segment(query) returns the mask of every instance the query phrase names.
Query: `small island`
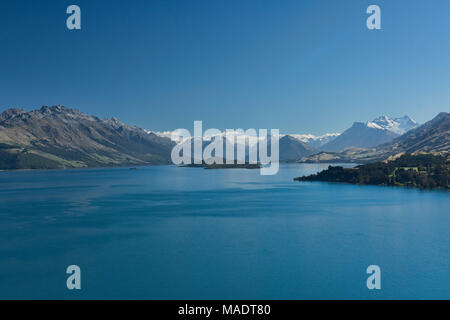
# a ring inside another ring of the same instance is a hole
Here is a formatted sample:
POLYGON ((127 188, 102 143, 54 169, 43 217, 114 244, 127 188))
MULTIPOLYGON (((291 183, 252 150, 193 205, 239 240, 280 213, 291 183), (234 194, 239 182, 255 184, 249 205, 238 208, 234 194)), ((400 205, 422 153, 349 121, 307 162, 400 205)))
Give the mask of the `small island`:
POLYGON ((206 160, 202 160, 201 163, 195 163, 194 159, 192 159, 192 163, 180 165, 180 167, 196 168, 213 169, 259 169, 262 167, 260 163, 250 163, 246 161, 245 163, 240 163, 235 159, 233 160, 225 158, 214 157, 206 160))
POLYGON ((365 185, 400 186, 404 186, 425 189, 450 189, 449 182, 450 161, 445 157, 440 155, 424 154, 411 155, 405 154, 394 160, 378 162, 357 166, 354 168, 344 168, 340 166, 329 166, 328 169, 312 175, 294 178, 294 181, 316 181, 345 183, 365 185))
POLYGON ((262 165, 258 164, 252 164, 246 163, 248 164, 217 164, 205 165, 204 169, 260 169, 262 165))
POLYGON ((235 164, 216 164, 218 163, 211 164, 207 164, 204 163, 200 164, 192 164, 180 166, 183 167, 199 168, 210 169, 260 169, 262 165, 258 164, 253 164, 249 163, 241 164, 233 163, 235 164))

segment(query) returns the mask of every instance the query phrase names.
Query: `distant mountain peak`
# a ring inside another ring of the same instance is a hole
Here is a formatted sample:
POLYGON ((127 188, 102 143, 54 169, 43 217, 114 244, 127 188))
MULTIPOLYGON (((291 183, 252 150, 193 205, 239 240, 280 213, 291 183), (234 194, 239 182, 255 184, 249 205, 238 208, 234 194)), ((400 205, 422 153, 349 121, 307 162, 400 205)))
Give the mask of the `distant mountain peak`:
POLYGON ((391 118, 387 115, 383 115, 373 120, 366 122, 366 126, 372 128, 383 130, 387 130, 395 133, 401 135, 414 128, 419 126, 419 124, 408 116, 406 115, 402 117, 396 118, 391 118))
POLYGON ((444 118, 448 118, 450 115, 450 113, 446 112, 441 112, 432 120, 439 120, 444 118))
POLYGON ((373 120, 365 122, 354 122, 351 128, 348 129, 334 140, 328 143, 323 146, 324 150, 329 151, 339 151, 348 148, 370 148, 390 141, 399 136, 404 134, 410 130, 419 126, 419 124, 406 115, 399 118, 392 118, 386 115, 381 115, 373 120))
POLYGON ((402 134, 414 126, 410 124, 406 124, 402 121, 392 119, 385 115, 383 115, 371 121, 363 122, 354 122, 352 126, 332 141, 324 145, 322 149, 326 151, 340 151, 349 148, 370 148, 390 141, 402 134))
POLYGON ((9 119, 14 118, 14 117, 24 113, 26 113, 26 111, 24 109, 10 108, 0 114, 0 122, 2 122, 9 119))
POLYGON ((339 133, 326 133, 326 134, 318 136, 311 134, 290 134, 288 135, 310 146, 315 148, 319 148, 329 142, 330 142, 340 135, 339 133))
POLYGON ((61 105, 57 105, 53 106, 43 106, 38 110, 35 111, 39 112, 43 114, 49 114, 68 113, 82 113, 77 110, 65 107, 61 105))

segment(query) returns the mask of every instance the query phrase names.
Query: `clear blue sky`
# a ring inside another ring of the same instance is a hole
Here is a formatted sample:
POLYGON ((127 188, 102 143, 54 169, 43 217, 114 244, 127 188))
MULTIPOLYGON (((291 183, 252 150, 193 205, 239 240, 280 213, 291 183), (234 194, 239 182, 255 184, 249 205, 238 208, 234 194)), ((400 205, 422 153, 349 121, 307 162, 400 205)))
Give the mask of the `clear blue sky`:
POLYGON ((0 112, 9 107, 20 107, 29 110, 45 105, 60 104, 102 117, 117 117, 125 122, 153 130, 168 130, 181 127, 192 129, 194 120, 203 120, 205 128, 278 128, 287 133, 310 133, 341 132, 355 121, 366 121, 382 114, 397 116, 407 114, 421 122, 427 121, 441 111, 450 111, 450 0, 409 0, 382 1, 349 0, 341 1, 227 0, 163 1, 141 0, 118 1, 110 0, 9 0, 0 3, 0 112), (369 4, 378 4, 382 11, 382 31, 369 31, 366 27, 366 9, 369 4), (82 31, 66 30, 66 7, 77 3, 82 9, 82 31))

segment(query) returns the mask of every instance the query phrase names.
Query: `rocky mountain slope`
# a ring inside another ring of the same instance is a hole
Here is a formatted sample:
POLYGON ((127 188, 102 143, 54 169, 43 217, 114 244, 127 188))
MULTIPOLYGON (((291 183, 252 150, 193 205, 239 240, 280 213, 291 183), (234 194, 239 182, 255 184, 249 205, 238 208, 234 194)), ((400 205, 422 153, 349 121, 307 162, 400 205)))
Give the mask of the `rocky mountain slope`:
POLYGON ((386 144, 378 146, 377 150, 391 153, 400 152, 412 153, 417 152, 426 152, 435 153, 448 152, 450 147, 450 113, 440 112, 436 117, 417 128, 411 130, 401 136, 386 144))
POLYGON ((132 165, 161 164, 170 163, 170 152, 174 143, 169 139, 150 134, 139 128, 126 125, 115 118, 109 119, 102 119, 82 113, 78 111, 61 106, 45 107, 29 112, 19 109, 9 109, 0 114, 0 169, 43 169, 132 165))

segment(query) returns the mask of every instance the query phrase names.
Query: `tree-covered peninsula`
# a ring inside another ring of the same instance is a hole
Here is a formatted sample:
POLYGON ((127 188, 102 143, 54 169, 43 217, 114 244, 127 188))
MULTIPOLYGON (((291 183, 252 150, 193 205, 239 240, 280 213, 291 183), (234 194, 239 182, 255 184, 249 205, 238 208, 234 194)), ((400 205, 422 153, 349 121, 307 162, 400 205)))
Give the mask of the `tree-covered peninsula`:
POLYGON ((450 189, 449 182, 450 161, 444 156, 428 154, 422 154, 414 155, 406 154, 394 160, 379 162, 357 166, 354 168, 344 168, 340 166, 329 166, 328 169, 312 175, 295 178, 294 181, 318 181, 348 183, 354 184, 369 185, 402 186, 406 186, 427 189, 433 189, 437 188, 444 189, 450 189))

